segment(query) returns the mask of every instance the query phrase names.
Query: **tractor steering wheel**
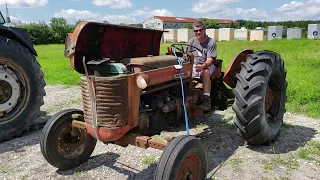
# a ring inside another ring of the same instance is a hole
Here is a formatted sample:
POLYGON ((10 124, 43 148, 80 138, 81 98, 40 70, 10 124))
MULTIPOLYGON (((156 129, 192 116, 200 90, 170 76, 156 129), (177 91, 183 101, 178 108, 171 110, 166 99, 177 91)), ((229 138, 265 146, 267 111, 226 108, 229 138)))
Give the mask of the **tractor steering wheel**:
POLYGON ((189 48, 190 47, 195 49, 199 51, 200 52, 202 52, 200 49, 194 46, 187 44, 172 44, 171 47, 171 49, 175 49, 179 50, 179 52, 183 54, 187 54, 189 52, 193 52, 196 50, 188 50, 189 48), (186 50, 184 50, 184 46, 186 46, 186 50), (179 48, 180 46, 181 48, 181 49, 179 48))
POLYGON ((193 60, 191 60, 195 57, 199 57, 197 56, 195 56, 192 52, 196 51, 197 49, 199 52, 203 52, 200 49, 194 46, 186 44, 172 44, 171 46, 172 54, 178 57, 181 57, 184 61, 185 62, 192 62, 193 64, 193 60), (193 58, 192 59, 190 58, 190 54, 188 53, 192 53, 193 58), (175 52, 175 50, 178 50, 178 52, 175 52), (192 50, 190 50, 190 48, 191 46, 192 50), (186 48, 183 47, 186 46, 186 48), (179 48, 180 47, 182 48, 179 48))

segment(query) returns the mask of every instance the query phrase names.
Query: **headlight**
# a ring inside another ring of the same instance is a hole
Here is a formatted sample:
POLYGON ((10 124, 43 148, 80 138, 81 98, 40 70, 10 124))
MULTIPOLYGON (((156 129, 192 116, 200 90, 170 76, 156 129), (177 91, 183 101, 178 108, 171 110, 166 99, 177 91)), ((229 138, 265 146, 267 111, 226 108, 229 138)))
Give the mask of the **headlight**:
POLYGON ((144 89, 148 86, 149 80, 148 76, 144 74, 140 74, 142 75, 138 75, 136 79, 137 86, 141 89, 144 89))

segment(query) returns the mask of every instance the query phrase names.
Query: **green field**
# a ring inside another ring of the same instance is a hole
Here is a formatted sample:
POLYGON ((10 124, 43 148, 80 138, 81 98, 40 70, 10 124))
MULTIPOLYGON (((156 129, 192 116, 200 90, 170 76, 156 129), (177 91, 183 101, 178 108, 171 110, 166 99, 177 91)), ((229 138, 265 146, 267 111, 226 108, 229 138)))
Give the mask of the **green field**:
MULTIPOLYGON (((320 41, 303 39, 305 40, 290 40, 256 41, 253 42, 247 41, 217 42, 218 52, 218 58, 224 60, 223 70, 225 70, 232 58, 242 50, 245 49, 264 50, 271 50, 279 53, 284 60, 287 71, 288 90, 287 91, 288 98, 287 107, 287 111, 307 115, 307 116, 320 118, 320 86, 316 84, 320 81, 320 41)), ((81 76, 70 67, 69 59, 63 57, 64 51, 64 45, 40 45, 35 47, 38 53, 38 60, 40 63, 45 76, 45 80, 48 85, 60 84, 67 85, 75 85, 79 84, 79 77, 81 76)), ((161 53, 163 55, 170 44, 161 44, 161 53)))

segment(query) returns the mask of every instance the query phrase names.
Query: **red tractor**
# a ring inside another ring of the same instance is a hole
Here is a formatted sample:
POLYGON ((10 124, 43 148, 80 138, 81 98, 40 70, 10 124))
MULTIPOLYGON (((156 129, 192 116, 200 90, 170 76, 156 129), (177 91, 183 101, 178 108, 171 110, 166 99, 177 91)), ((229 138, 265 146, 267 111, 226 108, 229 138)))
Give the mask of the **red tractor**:
MULTIPOLYGON (((164 31, 113 25, 93 22, 81 22, 72 33, 67 35, 65 43, 65 57, 69 57, 73 69, 82 74, 80 81, 82 90, 83 109, 70 109, 62 111, 53 116, 46 124, 41 135, 40 143, 42 154, 51 165, 61 169, 68 169, 73 168, 87 161, 95 148, 97 140, 125 147, 130 144, 142 148, 154 148, 164 150, 156 171, 155 179, 205 179, 207 172, 207 155, 204 144, 194 136, 188 135, 176 137, 168 143, 152 139, 151 136, 158 134, 169 126, 174 126, 185 123, 188 133, 188 120, 196 116, 202 116, 204 112, 199 106, 202 102, 201 81, 192 78, 192 69, 194 57, 192 52, 188 52, 188 45, 172 45, 166 55, 159 55, 161 37, 164 31)), ((236 115, 234 122, 240 135, 250 144, 259 145, 271 142, 279 133, 285 111, 286 93, 287 84, 284 63, 279 54, 269 51, 262 51, 244 50, 234 57, 225 73, 221 71, 222 59, 214 63, 219 69, 212 80, 212 110, 224 110, 231 105, 236 115)))

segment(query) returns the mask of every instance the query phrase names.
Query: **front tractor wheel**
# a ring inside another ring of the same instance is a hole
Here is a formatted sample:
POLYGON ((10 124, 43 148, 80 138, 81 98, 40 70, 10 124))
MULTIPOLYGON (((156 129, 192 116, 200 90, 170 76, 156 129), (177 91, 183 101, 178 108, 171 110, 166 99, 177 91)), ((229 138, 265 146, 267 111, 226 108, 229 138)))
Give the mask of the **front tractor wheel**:
POLYGON ((232 107, 236 115, 234 122, 237 128, 238 133, 250 144, 256 145, 267 144, 273 141, 279 133, 285 111, 286 95, 287 82, 286 81, 286 72, 284 67, 284 63, 279 54, 269 51, 259 51, 252 54, 248 55, 247 61, 241 63, 241 69, 240 73, 236 75, 237 79, 237 83, 233 91, 236 97, 232 107))
POLYGON ((97 140, 93 138, 90 134, 86 133, 85 130, 77 128, 72 126, 72 114, 83 114, 83 112, 79 110, 75 109, 69 109, 60 112, 50 118, 44 127, 41 135, 40 142, 41 151, 45 159, 53 166, 60 169, 70 169, 76 167, 85 162, 89 159, 91 155, 94 150, 97 140))
POLYGON ((158 164, 155 176, 155 180, 163 180, 180 179, 178 180, 206 179, 208 166, 206 149, 199 139, 193 136, 187 136, 183 135, 176 138, 171 141, 168 145, 161 157, 159 164, 158 164))

